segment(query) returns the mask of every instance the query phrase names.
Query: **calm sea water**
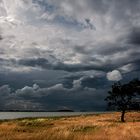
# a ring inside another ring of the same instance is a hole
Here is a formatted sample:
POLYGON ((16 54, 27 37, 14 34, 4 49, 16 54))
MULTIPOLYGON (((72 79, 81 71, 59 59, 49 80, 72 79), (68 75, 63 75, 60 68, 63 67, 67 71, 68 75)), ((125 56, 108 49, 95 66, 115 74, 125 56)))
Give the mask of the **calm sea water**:
POLYGON ((20 118, 35 117, 52 117, 67 116, 74 116, 79 115, 94 114, 100 114, 105 112, 0 112, 0 120, 7 119, 13 119, 20 118))

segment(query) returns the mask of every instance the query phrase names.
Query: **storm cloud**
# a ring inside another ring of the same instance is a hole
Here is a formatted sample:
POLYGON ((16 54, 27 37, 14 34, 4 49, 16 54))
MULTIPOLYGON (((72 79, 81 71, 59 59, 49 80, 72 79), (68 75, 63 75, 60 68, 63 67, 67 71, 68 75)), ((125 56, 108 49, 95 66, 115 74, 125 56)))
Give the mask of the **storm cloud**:
POLYGON ((19 103, 20 109, 25 108, 40 109, 38 108, 49 109, 54 109, 66 107, 79 110, 82 109, 88 110, 95 109, 105 109, 105 104, 99 104, 103 100, 112 83, 118 81, 125 82, 134 78, 139 77, 140 67, 140 0, 134 0, 73 0, 2 0, 0 3, 0 87, 2 100, 0 104, 0 108, 16 108, 19 103))

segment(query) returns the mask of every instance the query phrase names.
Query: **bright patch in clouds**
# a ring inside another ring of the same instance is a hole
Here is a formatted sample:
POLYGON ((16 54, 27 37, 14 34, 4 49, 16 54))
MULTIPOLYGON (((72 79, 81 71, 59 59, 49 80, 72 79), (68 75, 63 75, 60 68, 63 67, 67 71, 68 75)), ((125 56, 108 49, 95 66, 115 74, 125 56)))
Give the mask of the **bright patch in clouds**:
POLYGON ((107 75, 107 79, 111 81, 118 81, 122 79, 122 77, 121 73, 117 70, 113 70, 112 72, 108 72, 107 75))

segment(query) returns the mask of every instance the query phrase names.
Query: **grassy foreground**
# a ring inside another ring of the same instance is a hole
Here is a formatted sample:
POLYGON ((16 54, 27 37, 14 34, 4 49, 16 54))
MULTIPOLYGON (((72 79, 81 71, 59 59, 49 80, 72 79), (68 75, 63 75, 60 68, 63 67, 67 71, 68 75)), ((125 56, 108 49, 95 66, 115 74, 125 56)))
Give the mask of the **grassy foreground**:
POLYGON ((21 119, 5 121, 0 121, 0 140, 140 140, 140 112, 132 112, 126 113, 126 123, 122 123, 119 121, 120 113, 116 112, 116 113, 103 114, 97 115, 85 115, 73 117, 67 117, 45 118, 33 118, 21 119))

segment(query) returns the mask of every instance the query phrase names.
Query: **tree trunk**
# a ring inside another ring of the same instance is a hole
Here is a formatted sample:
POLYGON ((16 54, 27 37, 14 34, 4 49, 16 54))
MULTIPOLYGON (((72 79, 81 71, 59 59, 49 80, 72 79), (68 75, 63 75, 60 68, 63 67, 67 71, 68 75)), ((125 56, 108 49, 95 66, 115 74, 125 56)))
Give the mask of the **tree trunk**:
POLYGON ((124 118, 125 112, 125 110, 123 110, 121 116, 121 122, 125 122, 124 118))

